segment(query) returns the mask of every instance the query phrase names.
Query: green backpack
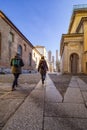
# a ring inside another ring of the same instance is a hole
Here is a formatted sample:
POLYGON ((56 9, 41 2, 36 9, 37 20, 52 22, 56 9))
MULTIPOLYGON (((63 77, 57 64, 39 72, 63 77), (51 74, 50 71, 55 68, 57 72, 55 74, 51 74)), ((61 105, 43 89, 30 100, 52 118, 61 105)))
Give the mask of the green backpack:
POLYGON ((20 60, 18 59, 13 59, 12 61, 12 65, 15 67, 19 67, 20 65, 20 60))

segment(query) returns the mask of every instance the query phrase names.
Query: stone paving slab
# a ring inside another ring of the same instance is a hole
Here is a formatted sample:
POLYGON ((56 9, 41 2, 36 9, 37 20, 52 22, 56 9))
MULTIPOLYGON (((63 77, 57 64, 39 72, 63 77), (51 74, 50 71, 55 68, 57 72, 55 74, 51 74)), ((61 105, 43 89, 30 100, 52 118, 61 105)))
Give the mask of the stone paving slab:
POLYGON ((46 80, 43 86, 41 79, 38 84, 35 88, 35 91, 37 89, 38 91, 38 89, 42 90, 45 89, 46 85, 46 80))
MULTIPOLYGON (((46 82, 47 82, 46 90, 45 97, 45 101, 48 102, 62 102, 63 98, 59 92, 56 88, 55 86, 54 88, 54 85, 51 79, 48 77, 46 82)), ((48 75, 47 74, 47 76, 48 76, 48 75)))
POLYGON ((79 88, 73 88, 69 87, 66 92, 64 98, 64 102, 67 102, 70 103, 68 102, 73 103, 84 103, 81 93, 79 88), (77 95, 78 95, 78 96, 77 97, 77 95))
POLYGON ((8 130, 9 129, 16 130, 14 129, 19 130, 19 129, 22 130, 31 130, 35 129, 38 130, 42 130, 42 125, 43 119, 42 121, 43 117, 43 112, 40 108, 40 111, 38 107, 44 108, 40 106, 40 103, 39 105, 37 101, 37 105, 35 102, 35 104, 31 102, 31 104, 30 102, 28 107, 28 105, 23 108, 20 108, 20 111, 17 112, 11 120, 10 119, 7 125, 8 126, 3 129, 8 130))
POLYGON ((71 118, 69 117, 76 118, 87 118, 87 110, 85 106, 83 105, 85 104, 79 104, 75 103, 77 104, 73 103, 47 103, 49 104, 45 104, 45 116, 49 116, 47 117, 51 116, 50 117, 54 116, 61 117, 68 117, 71 118))
POLYGON ((81 91, 87 91, 87 85, 84 81, 79 78, 78 77, 77 81, 81 91))
POLYGON ((69 87, 76 88, 78 88, 79 87, 77 81, 78 77, 77 79, 77 76, 74 77, 73 75, 69 84, 69 87))
POLYGON ((63 99, 59 92, 55 89, 50 88, 52 89, 50 89, 46 88, 45 101, 46 102, 62 102, 63 99))
POLYGON ((82 91, 82 94, 85 102, 87 102, 87 91, 82 91))
POLYGON ((5 126, 2 130, 42 130, 43 124, 43 117, 44 101, 44 89, 38 90, 39 89, 34 89, 30 95, 29 95, 25 101, 15 113, 9 120, 5 126))
POLYGON ((18 87, 17 86, 16 91, 11 91, 11 84, 9 83, 0 83, 0 91, 2 94, 0 96, 0 130, 1 130, 1 128, 5 125, 7 121, 15 112, 20 106, 24 101, 25 99, 35 87, 37 85, 33 84, 29 84, 25 83, 26 84, 20 84, 20 87, 18 87))
POLYGON ((73 118, 65 118, 51 117, 45 117, 44 122, 44 130, 87 130, 87 119, 73 118))
POLYGON ((10 119, 2 130, 42 130, 43 116, 43 106, 41 105, 44 105, 37 102, 33 103, 35 102, 28 102, 28 104, 26 99, 26 102, 22 105, 18 111, 16 111, 16 112, 12 118, 10 118, 10 119))
POLYGON ((16 87, 16 91, 11 91, 11 88, 12 90, 11 85, 8 85, 8 82, 6 87, 6 83, 2 83, 4 84, 1 86, 0 85, 1 96, 0 94, 0 99, 1 99, 5 98, 3 99, 7 98, 5 99, 19 98, 23 98, 27 96, 28 96, 31 91, 31 90, 35 88, 35 84, 20 84, 20 87, 16 87))
POLYGON ((44 103, 44 89, 40 90, 36 90, 31 93, 28 100, 30 102, 39 102, 44 103))
MULTIPOLYGON (((76 88, 78 88, 79 87, 77 83, 78 82, 71 81, 69 85, 69 87, 76 88)), ((76 80, 75 79, 75 81, 76 81, 76 80)))
POLYGON ((10 92, 11 90, 11 83, 0 83, 0 92, 5 93, 6 92, 10 92))
POLYGON ((20 99, 10 99, 4 100, 0 99, 0 124, 2 124, 3 125, 7 120, 15 111, 22 102, 24 100, 20 99), (14 100, 14 101, 13 102, 13 100, 14 100))

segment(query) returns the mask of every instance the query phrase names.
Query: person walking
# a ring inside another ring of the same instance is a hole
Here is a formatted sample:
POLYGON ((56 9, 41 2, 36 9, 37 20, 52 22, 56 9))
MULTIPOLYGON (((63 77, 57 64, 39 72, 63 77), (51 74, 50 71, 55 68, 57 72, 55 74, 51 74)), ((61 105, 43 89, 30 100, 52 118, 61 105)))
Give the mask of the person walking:
POLYGON ((12 91, 16 90, 15 87, 16 86, 17 88, 18 84, 18 80, 19 76, 22 72, 22 69, 21 69, 24 65, 24 63, 22 59, 18 53, 16 53, 15 57, 11 59, 10 65, 12 69, 12 72, 14 76, 14 78, 12 86, 12 91))
POLYGON ((40 72, 42 81, 42 84, 44 84, 44 81, 46 77, 46 73, 48 70, 48 66, 46 61, 44 57, 45 56, 42 56, 39 62, 38 68, 38 72, 40 72))

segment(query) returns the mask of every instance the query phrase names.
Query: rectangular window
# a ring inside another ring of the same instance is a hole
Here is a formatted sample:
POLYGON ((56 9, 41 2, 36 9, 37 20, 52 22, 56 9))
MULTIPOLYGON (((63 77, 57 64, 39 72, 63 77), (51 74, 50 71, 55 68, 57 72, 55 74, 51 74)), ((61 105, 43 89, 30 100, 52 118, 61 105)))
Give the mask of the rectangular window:
POLYGON ((32 64, 32 55, 33 54, 29 53, 29 66, 33 65, 32 64))
POLYGON ((14 35, 11 31, 9 35, 9 40, 10 42, 14 42, 14 35))
POLYGON ((24 49, 26 52, 26 44, 24 44, 24 49))
POLYGON ((1 57, 1 32, 0 34, 0 59, 1 57))
POLYGON ((11 42, 7 43, 10 45, 8 45, 9 49, 9 61, 11 58, 11 42))

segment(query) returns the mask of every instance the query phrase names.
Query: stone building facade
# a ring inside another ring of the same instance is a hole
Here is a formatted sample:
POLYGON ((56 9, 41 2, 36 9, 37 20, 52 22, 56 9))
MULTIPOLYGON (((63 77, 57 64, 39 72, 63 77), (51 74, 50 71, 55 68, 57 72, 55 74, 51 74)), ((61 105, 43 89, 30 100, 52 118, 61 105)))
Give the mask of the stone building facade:
POLYGON ((47 51, 45 47, 46 46, 42 46, 38 45, 34 47, 40 52, 40 54, 44 56, 47 61, 47 51))
POLYGON ((64 73, 80 74, 82 73, 87 74, 87 6, 82 7, 84 6, 78 5, 80 6, 74 6, 73 12, 71 18, 69 27, 68 32, 67 34, 63 34, 61 40, 60 47, 61 63, 61 72, 64 73))
POLYGON ((48 52, 48 62, 49 72, 54 72, 54 56, 52 56, 52 53, 50 49, 48 52))
POLYGON ((42 46, 38 45, 34 47, 39 51, 42 56, 44 56, 48 66, 49 69, 50 67, 50 66, 47 55, 47 51, 45 47, 46 46, 42 46))
POLYGON ((22 56, 25 66, 22 68, 25 70, 36 70, 38 65, 39 60, 41 56, 41 55, 38 51, 32 44, 20 31, 8 18, 1 10, 0 12, 0 69, 10 69, 10 61, 13 56, 14 58, 15 53, 17 52, 22 56))

